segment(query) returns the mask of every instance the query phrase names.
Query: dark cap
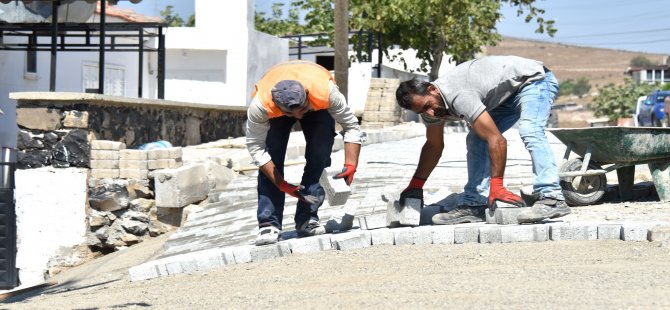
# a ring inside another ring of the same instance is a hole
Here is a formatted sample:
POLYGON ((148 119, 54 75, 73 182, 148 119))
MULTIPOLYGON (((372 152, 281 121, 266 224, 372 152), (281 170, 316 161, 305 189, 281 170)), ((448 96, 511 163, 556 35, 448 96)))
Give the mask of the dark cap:
POLYGON ((281 110, 289 111, 295 108, 300 108, 304 106, 306 102, 306 94, 302 84, 297 81, 293 80, 282 80, 275 85, 272 90, 272 98, 275 103, 281 110))

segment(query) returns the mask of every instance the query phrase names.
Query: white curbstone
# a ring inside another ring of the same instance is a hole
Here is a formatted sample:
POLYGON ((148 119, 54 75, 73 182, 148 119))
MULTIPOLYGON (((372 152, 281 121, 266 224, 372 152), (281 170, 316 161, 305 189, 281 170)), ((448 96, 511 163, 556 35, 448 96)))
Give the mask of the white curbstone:
POLYGON ((455 227, 452 225, 438 225, 436 226, 432 226, 432 236, 433 244, 454 244, 455 240, 455 227))
POLYGON ((332 250, 331 239, 329 235, 323 235, 317 236, 293 239, 287 241, 289 244, 292 253, 308 253, 324 251, 328 250, 332 250))
POLYGON ((259 246, 254 247, 250 251, 251 261, 256 262, 263 260, 287 256, 291 254, 290 245, 286 242, 277 242, 279 243, 269 245, 259 246))
POLYGON ((382 228, 380 229, 371 230, 370 232, 371 236, 371 245, 375 246, 380 245, 394 245, 395 239, 393 230, 388 228, 382 228))
POLYGON ((359 226, 362 229, 367 230, 371 230, 381 228, 385 228, 387 224, 386 218, 386 214, 373 214, 367 216, 358 218, 359 226))
POLYGON ((501 227, 496 225, 494 226, 490 226, 480 227, 479 230, 479 242, 482 243, 501 243, 502 241, 501 227))
POLYGON ((598 235, 597 239, 600 240, 621 240, 621 230, 622 225, 620 224, 600 224, 597 229, 598 231, 598 235))

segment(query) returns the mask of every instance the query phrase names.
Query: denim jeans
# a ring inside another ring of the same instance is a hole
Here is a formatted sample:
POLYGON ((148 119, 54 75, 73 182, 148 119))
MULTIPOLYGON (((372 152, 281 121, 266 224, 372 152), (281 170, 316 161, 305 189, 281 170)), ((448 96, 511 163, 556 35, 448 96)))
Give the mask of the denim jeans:
MULTIPOLYGON (((330 157, 335 135, 335 121, 326 109, 307 112, 301 120, 284 116, 276 118, 270 120, 270 128, 266 140, 266 147, 278 171, 284 174, 284 161, 288 142, 292 127, 296 121, 300 122, 306 143, 305 155, 306 163, 300 184, 304 186, 308 194, 318 197, 318 202, 312 205, 298 200, 294 219, 297 226, 311 219, 319 220, 317 213, 318 209, 323 203, 325 196, 325 191, 319 183, 319 179, 323 169, 330 166, 331 162, 330 157)), ((282 223, 285 199, 285 194, 267 178, 263 172, 258 174, 258 203, 257 216, 259 227, 272 226, 282 229, 282 223)))
MULTIPOLYGON (((517 123, 520 136, 526 148, 530 154, 533 168, 533 193, 541 193, 542 197, 565 200, 560 186, 557 167, 554 156, 545 133, 545 127, 550 114, 553 101, 558 92, 558 83, 553 73, 547 72, 545 78, 527 85, 514 96, 489 112, 496 125, 502 134, 517 123)), ((474 206, 486 205, 488 201, 491 166, 487 143, 476 135, 475 131, 470 131, 466 138, 467 153, 468 180, 458 205, 474 206)))

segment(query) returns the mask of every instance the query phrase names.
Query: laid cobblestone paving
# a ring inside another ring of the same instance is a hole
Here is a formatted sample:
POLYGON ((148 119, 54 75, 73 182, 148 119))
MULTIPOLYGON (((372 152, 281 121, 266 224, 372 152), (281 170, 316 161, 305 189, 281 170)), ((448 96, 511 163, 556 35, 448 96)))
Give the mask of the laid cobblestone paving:
MULTIPOLYGON (((595 240, 616 239, 638 241, 649 240, 654 228, 667 226, 669 222, 620 219, 616 221, 582 221, 574 215, 533 225, 503 225, 479 223, 448 226, 431 226, 430 217, 441 207, 448 207, 455 202, 467 179, 465 139, 466 132, 450 132, 445 134, 445 149, 441 159, 425 186, 425 207, 422 213, 421 226, 367 230, 360 229, 358 219, 354 219, 354 228, 348 232, 298 239, 294 230, 295 198, 287 196, 284 214, 282 240, 278 244, 261 247, 252 246, 257 232, 256 209, 256 184, 257 170, 239 176, 225 189, 222 201, 213 203, 201 211, 190 215, 186 223, 175 232, 165 244, 165 251, 159 259, 131 268, 130 273, 132 280, 148 279, 167 275, 215 268, 236 262, 238 255, 240 262, 245 262, 284 256, 294 252, 307 252, 337 249, 341 250, 388 244, 429 244, 531 242, 554 240, 595 240)), ((347 207, 356 209, 356 218, 386 213, 387 203, 380 198, 385 194, 399 192, 406 186, 414 172, 425 137, 417 137, 363 146, 347 207)), ((504 135, 508 140, 508 163, 505 180, 509 189, 517 193, 521 188, 532 184, 532 170, 530 158, 516 132, 513 128, 504 135)), ((323 224, 342 213, 342 206, 329 206, 327 200, 318 212, 323 224)), ((285 178, 290 182, 299 182, 304 165, 292 165, 285 168, 285 178)), ((566 147, 551 135, 550 141, 559 164, 566 147)), ((332 167, 342 167, 344 159, 343 151, 332 152, 332 167)))

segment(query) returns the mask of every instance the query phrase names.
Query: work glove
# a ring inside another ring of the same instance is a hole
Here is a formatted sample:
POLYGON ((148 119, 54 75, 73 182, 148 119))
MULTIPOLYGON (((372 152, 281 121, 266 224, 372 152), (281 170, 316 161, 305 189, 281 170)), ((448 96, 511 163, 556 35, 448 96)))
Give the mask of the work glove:
POLYGON ((490 181, 490 190, 488 202, 488 207, 494 210, 496 201, 498 201, 514 205, 518 207, 526 207, 526 205, 521 197, 518 196, 507 190, 503 185, 503 177, 492 177, 490 181))
POLYGON ((306 203, 313 204, 317 203, 318 201, 317 197, 303 193, 305 188, 301 185, 297 186, 289 183, 283 180, 279 184, 279 189, 283 192, 292 196, 306 203))
POLYGON ((417 177, 413 177, 410 182, 406 189, 402 191, 399 199, 399 203, 401 206, 405 206, 405 198, 415 198, 421 200, 421 205, 423 205, 423 187, 426 181, 427 180, 417 177))
POLYGON ((339 179, 344 178, 345 183, 349 186, 350 186, 354 178, 354 175, 356 171, 356 167, 354 165, 350 164, 344 164, 344 166, 341 172, 340 173, 333 176, 333 179, 339 179))

